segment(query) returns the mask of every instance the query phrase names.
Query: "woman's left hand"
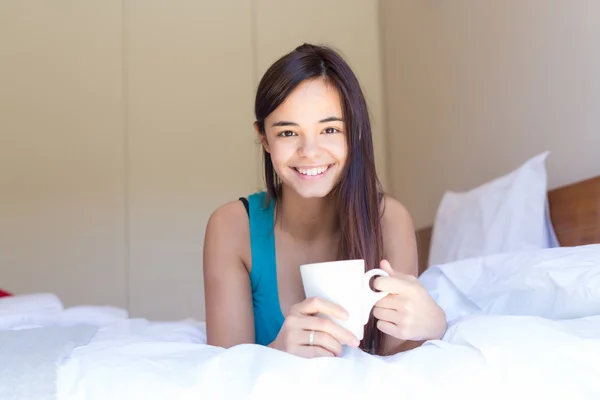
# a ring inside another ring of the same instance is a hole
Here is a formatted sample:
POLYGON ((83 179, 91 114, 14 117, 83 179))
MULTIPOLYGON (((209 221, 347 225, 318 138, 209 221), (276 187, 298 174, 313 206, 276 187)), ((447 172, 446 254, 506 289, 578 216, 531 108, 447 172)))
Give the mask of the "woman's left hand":
POLYGON ((444 312, 433 299, 417 278, 411 275, 403 274, 393 269, 387 260, 383 260, 379 266, 391 276, 381 276, 375 279, 373 286, 377 290, 390 293, 385 297, 378 301, 373 308, 373 315, 378 319, 377 326, 380 331, 401 340, 420 341, 438 339, 442 337, 446 329, 446 317, 444 312))

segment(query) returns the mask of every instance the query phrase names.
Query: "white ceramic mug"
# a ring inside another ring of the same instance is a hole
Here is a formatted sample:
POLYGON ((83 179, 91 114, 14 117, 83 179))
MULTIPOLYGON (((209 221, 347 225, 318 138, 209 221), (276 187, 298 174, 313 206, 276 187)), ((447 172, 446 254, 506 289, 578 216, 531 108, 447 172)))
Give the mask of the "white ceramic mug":
POLYGON ((373 307, 377 302, 389 293, 383 292, 374 292, 370 286, 370 281, 373 276, 389 276, 383 269, 373 269, 365 272, 365 260, 344 260, 342 261, 326 262, 301 265, 300 270, 306 297, 319 297, 339 305, 345 309, 350 316, 346 321, 326 316, 355 335, 359 340, 363 340, 364 327, 367 322, 373 307))

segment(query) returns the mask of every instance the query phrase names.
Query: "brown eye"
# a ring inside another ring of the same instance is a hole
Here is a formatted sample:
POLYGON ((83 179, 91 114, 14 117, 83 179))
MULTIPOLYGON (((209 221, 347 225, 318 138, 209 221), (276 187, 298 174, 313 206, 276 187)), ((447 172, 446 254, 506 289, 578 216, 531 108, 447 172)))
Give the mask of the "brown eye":
POLYGON ((287 130, 289 131, 283 131, 278 134, 278 136, 287 137, 294 136, 295 134, 294 132, 287 130))
POLYGON ((337 133, 340 131, 335 128, 326 128, 325 131, 325 133, 330 134, 337 133))

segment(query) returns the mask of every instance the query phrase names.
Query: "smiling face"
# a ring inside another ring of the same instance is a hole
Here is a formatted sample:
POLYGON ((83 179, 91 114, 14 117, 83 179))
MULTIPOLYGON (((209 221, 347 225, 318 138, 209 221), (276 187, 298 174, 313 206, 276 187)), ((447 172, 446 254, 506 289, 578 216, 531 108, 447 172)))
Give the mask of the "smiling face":
POLYGON ((347 148, 345 128, 342 116, 342 103, 338 92, 334 86, 321 79, 306 80, 296 87, 285 100, 264 121, 265 134, 259 134, 265 150, 270 153, 274 169, 284 185, 290 188, 303 198, 326 197, 339 181, 346 162, 347 148))

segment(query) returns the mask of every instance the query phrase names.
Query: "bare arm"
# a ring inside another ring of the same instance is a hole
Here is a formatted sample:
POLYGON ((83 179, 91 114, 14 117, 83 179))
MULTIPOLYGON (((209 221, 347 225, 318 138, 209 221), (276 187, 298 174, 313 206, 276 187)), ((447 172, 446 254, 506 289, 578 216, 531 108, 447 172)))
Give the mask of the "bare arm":
POLYGON ((228 348, 243 343, 254 343, 255 339, 250 278, 242 257, 245 248, 249 246, 249 226, 246 212, 241 202, 237 201, 225 205, 216 210, 211 216, 207 225, 204 243, 203 264, 207 333, 207 341, 209 345, 228 348))
MULTIPOLYGON (((216 210, 209 220, 206 231, 204 247, 204 277, 207 331, 207 344, 226 348, 245 343, 255 343, 254 325, 251 286, 248 270, 243 261, 251 258, 248 217, 245 210, 240 202, 234 202, 225 205, 216 210)), ((285 321, 279 334, 270 347, 305 357, 332 356, 341 354, 342 350, 341 342, 357 347, 359 341, 347 330, 327 319, 312 316, 317 313, 343 318, 345 311, 338 306, 321 299, 312 298, 294 305, 292 314, 285 321), (314 336, 314 346, 308 346, 306 341, 311 330, 316 332, 314 336)))
MULTIPOLYGON (((418 274, 418 258, 416 238, 414 227, 410 214, 402 204, 393 198, 385 196, 385 208, 382 220, 382 230, 384 254, 384 259, 388 260, 392 268, 396 271, 416 278, 418 274)), ((394 354, 418 347, 424 342, 407 341, 398 339, 390 335, 386 335, 385 344, 385 354, 394 354)))
POLYGON ((414 226, 410 214, 402 204, 393 198, 385 196, 385 208, 382 220, 382 230, 384 254, 384 258, 389 261, 394 269, 402 273, 416 277, 418 274, 418 258, 416 236, 414 226))

